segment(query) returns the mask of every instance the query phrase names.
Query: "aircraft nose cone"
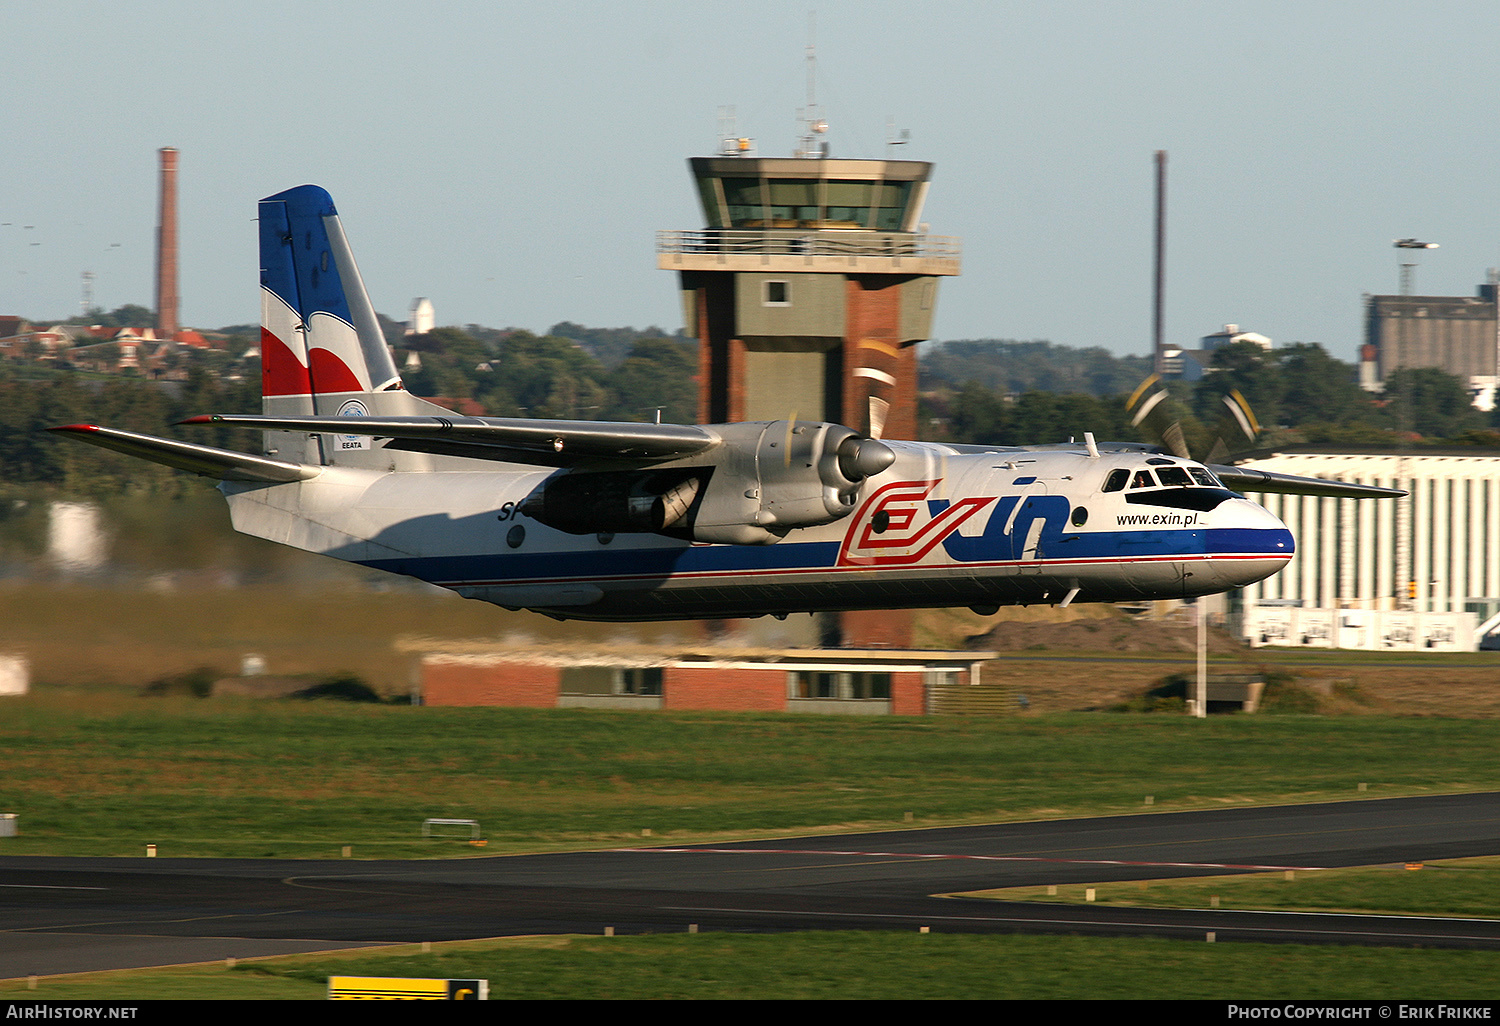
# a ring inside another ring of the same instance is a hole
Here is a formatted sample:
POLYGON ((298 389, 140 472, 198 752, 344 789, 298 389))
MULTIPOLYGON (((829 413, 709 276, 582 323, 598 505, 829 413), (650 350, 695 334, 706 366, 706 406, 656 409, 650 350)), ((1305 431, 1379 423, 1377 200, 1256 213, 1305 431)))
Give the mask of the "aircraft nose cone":
POLYGON ((1210 513, 1205 538, 1207 552, 1213 559, 1213 574, 1222 588, 1242 587, 1262 580, 1282 569, 1295 553, 1295 540, 1285 524, 1263 507, 1244 499, 1233 499, 1223 503, 1210 513))

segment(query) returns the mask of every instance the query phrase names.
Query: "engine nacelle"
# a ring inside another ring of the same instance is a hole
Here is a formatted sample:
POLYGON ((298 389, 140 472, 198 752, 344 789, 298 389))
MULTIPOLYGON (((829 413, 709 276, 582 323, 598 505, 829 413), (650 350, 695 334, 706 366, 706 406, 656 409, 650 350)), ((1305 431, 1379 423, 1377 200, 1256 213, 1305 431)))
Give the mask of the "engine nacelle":
POLYGON ((861 437, 851 429, 835 424, 779 421, 771 423, 759 438, 757 458, 762 507, 757 524, 775 529, 816 526, 848 516, 856 506, 862 481, 891 465, 895 454, 880 441, 861 437))
POLYGON ((699 541, 735 544, 770 544, 794 529, 822 525, 849 515, 856 507, 863 482, 888 468, 896 458, 890 447, 837 424, 779 421, 713 426, 723 441, 707 454, 693 457, 694 464, 626 471, 570 471, 550 478, 520 505, 522 513, 556 529, 575 534, 649 532, 699 541))
POLYGON ((688 516, 714 468, 679 468, 641 471, 577 472, 558 475, 549 479, 522 502, 518 511, 548 526, 572 534, 651 532, 678 535, 685 533, 688 516))

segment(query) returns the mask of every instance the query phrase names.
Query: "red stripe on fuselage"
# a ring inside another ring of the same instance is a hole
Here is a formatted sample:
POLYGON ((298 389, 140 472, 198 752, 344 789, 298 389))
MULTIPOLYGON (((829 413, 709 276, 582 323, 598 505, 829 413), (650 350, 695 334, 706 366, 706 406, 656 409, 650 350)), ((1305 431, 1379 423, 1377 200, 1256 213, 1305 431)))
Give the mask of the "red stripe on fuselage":
MULTIPOLYGON (((869 567, 854 565, 820 566, 822 567, 658 573, 560 577, 443 580, 418 578, 443 587, 494 585, 557 585, 610 582, 665 582, 681 580, 715 580, 732 581, 738 578, 839 573, 869 573, 869 567)), ((883 572, 908 577, 931 570, 1027 568, 1046 567, 1045 573, 1056 577, 1071 567, 1117 566, 1132 564, 1227 562, 1281 560, 1284 566, 1291 558, 1261 553, 1238 554, 1173 554, 1156 556, 1100 557, 1038 561, 1005 561, 914 565, 882 568, 883 572)))

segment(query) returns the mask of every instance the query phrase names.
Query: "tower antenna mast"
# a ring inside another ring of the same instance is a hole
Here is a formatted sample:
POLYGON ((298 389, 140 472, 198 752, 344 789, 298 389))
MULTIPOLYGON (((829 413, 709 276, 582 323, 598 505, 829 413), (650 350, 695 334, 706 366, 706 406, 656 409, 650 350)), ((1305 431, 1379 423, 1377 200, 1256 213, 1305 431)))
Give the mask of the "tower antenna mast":
POLYGON ((821 117, 815 96, 816 59, 815 36, 815 14, 809 14, 809 42, 806 48, 807 82, 807 103, 800 113, 802 132, 794 157, 813 159, 828 157, 828 148, 826 140, 819 142, 818 137, 828 132, 827 122, 821 117))

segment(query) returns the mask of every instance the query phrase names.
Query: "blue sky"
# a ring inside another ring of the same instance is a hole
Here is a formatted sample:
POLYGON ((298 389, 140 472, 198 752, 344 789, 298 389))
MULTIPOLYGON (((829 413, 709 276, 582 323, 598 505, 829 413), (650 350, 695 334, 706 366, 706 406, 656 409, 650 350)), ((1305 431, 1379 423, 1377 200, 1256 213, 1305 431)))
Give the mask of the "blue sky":
POLYGON ((82 270, 94 271, 98 305, 151 304, 157 148, 181 149, 182 321, 209 328, 258 318, 254 210, 258 198, 309 181, 333 192, 377 309, 403 320, 413 296, 431 296, 441 322, 545 329, 554 323, 680 327, 674 275, 655 269, 654 231, 702 226, 684 161, 714 149, 720 105, 735 105, 739 128, 765 156, 790 153, 805 89, 804 47, 815 11, 819 95, 835 156, 883 156, 888 117, 913 138, 900 155, 937 164, 925 217, 933 232, 964 238, 964 274, 942 285, 934 336, 1019 338, 1146 353, 1151 336, 1152 152, 1169 150, 1167 339, 1186 343, 1231 321, 1284 342, 1313 341, 1350 360, 1360 339, 1362 294, 1397 290, 1396 237, 1418 236, 1442 246, 1419 257, 1418 292, 1468 295, 1500 259, 1500 212, 1489 197, 1500 150, 1493 103, 1500 6, 1479 2, 1010 3, 766 2, 517 3, 147 2, 132 4, 0 2, 7 47, 3 106, 9 143, 0 188, 0 312, 46 319, 78 310, 82 270))

